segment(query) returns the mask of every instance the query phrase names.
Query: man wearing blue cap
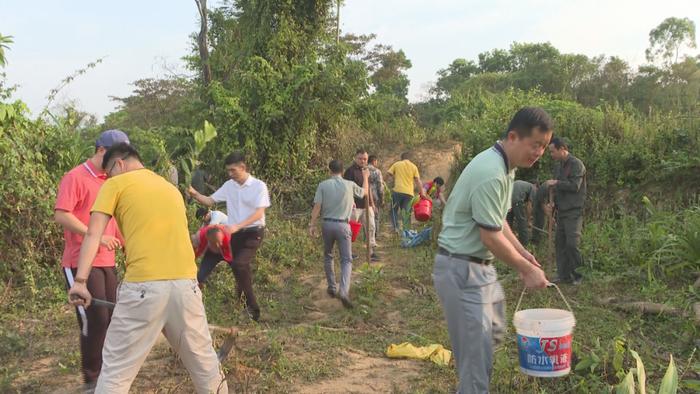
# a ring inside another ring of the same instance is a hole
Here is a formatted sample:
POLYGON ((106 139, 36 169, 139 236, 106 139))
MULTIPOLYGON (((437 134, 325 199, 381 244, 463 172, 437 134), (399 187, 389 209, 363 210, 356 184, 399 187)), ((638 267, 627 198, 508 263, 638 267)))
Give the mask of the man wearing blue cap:
MULTIPOLYGON (((100 134, 96 142, 93 156, 65 174, 60 183, 55 206, 55 221, 63 227, 65 244, 62 260, 62 268, 68 289, 76 282, 84 281, 91 293, 97 298, 115 302, 116 297, 117 277, 115 267, 115 250, 122 247, 123 241, 114 219, 110 220, 101 240, 101 244, 94 261, 94 269, 86 279, 75 278, 79 253, 86 232, 91 210, 99 191, 107 176, 102 167, 103 158, 108 148, 119 143, 130 143, 127 135, 119 130, 109 130, 100 134)), ((103 307, 86 308, 78 306, 76 311, 81 332, 80 343, 83 375, 86 391, 90 391, 94 386, 102 368, 102 349, 107 329, 111 319, 111 310, 103 307)))

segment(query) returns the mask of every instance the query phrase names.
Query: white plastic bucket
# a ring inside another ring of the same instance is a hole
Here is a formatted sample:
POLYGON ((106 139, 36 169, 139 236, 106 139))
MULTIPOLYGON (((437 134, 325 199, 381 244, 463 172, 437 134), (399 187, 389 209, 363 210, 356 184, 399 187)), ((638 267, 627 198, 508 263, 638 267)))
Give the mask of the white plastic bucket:
POLYGON ((519 311, 520 304, 525 293, 525 288, 519 299, 513 319, 514 325, 516 329, 520 368, 521 372, 528 375, 538 377, 558 377, 567 375, 570 371, 573 331, 575 324, 575 318, 568 302, 558 287, 551 283, 547 286, 556 288, 569 310, 543 308, 537 309, 530 309, 519 311))

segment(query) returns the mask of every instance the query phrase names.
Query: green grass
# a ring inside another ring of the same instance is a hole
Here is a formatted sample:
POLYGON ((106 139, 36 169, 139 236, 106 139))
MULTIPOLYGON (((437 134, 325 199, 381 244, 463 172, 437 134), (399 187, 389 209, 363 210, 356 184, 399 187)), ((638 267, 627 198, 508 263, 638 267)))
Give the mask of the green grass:
MULTIPOLYGON (((256 268, 255 288, 264 312, 261 324, 252 323, 242 312, 241 302, 233 299, 234 281, 229 268, 223 264, 218 267, 204 293, 209 322, 221 326, 236 326, 245 331, 237 338, 237 346, 225 363, 230 389, 236 391, 279 392, 342 376, 347 372, 347 351, 360 352, 369 357, 383 358, 389 344, 409 341, 416 345, 439 343, 449 347, 446 325, 431 280, 434 251, 430 245, 407 250, 398 247, 398 240, 384 233, 381 268, 355 262, 351 294, 357 306, 352 310, 323 306, 320 317, 311 322, 309 313, 319 312, 316 285, 324 280, 319 241, 309 239, 298 222, 276 218, 270 221, 271 230, 263 245, 256 268)), ((561 288, 572 306, 577 320, 574 336, 574 362, 596 357, 599 361, 592 369, 556 379, 534 379, 521 374, 518 369, 514 331, 510 321, 522 285, 514 272, 499 263, 498 269, 507 297, 508 336, 504 345, 496 352, 492 384, 493 393, 531 392, 536 393, 608 392, 634 363, 628 351, 616 356, 615 344, 638 351, 645 363, 649 386, 657 388, 672 353, 684 379, 698 379, 691 359, 698 328, 689 319, 619 311, 598 303, 598 299, 610 296, 633 301, 644 300, 667 303, 680 308, 688 308, 697 295, 689 290, 692 279, 679 276, 649 283, 642 271, 589 268, 582 286, 561 288)), ((0 309, 3 318, 0 322, 0 392, 49 391, 66 386, 66 381, 79 384, 78 332, 73 311, 65 305, 60 280, 52 287, 42 287, 31 296, 23 289, 12 289, 0 309)), ((134 389, 188 392, 186 373, 171 352, 163 350, 147 362, 134 384, 134 389)), ((392 392, 444 393, 454 391, 456 380, 453 366, 441 367, 426 361, 414 361, 419 369, 405 384, 391 387, 392 392)), ((528 292, 522 307, 564 307, 555 290, 528 292)), ((392 368, 377 371, 378 376, 391 376, 392 368)), ((222 343, 223 334, 214 334, 215 345, 222 343)))

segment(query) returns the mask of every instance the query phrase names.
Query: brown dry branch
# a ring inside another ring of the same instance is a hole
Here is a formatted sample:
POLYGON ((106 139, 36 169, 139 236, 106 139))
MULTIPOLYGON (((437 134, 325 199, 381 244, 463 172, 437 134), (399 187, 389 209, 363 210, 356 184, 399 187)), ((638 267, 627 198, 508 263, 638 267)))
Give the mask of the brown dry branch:
MULTIPOLYGON (((651 315, 668 315, 689 318, 691 317, 689 313, 677 308, 663 304, 643 301, 627 302, 620 301, 614 297, 607 297, 609 298, 598 299, 597 302, 602 305, 611 306, 616 309, 624 311, 633 311, 651 315)), ((693 306, 693 314, 694 320, 697 325, 700 325, 700 303, 695 303, 693 306)))

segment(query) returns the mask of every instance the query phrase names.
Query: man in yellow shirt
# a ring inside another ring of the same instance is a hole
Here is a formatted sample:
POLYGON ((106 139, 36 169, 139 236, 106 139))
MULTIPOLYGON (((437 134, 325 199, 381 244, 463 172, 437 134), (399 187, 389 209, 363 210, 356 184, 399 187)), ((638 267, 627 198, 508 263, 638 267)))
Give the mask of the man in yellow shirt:
POLYGON ((161 331, 187 368, 198 393, 227 393, 227 386, 214 350, 196 277, 195 255, 190 242, 183 198, 175 186, 144 167, 137 151, 128 144, 119 144, 111 147, 104 155, 102 166, 109 177, 100 190, 92 209, 88 229, 81 248, 74 283, 68 293, 71 304, 90 307, 91 295, 85 285, 102 235, 109 220, 114 217, 128 245, 125 277, 118 291, 117 301, 103 348, 103 364, 96 388, 96 393, 128 393, 131 384, 161 331))
POLYGON ((400 217, 400 211, 408 211, 410 208, 410 204, 415 194, 415 189, 419 190, 419 193, 422 198, 428 198, 423 189, 422 184, 417 166, 410 161, 410 152, 405 152, 401 154, 401 160, 392 164, 388 171, 389 179, 394 179, 394 187, 392 193, 392 205, 391 209, 392 213, 391 218, 394 231, 399 230, 398 222, 400 217))

